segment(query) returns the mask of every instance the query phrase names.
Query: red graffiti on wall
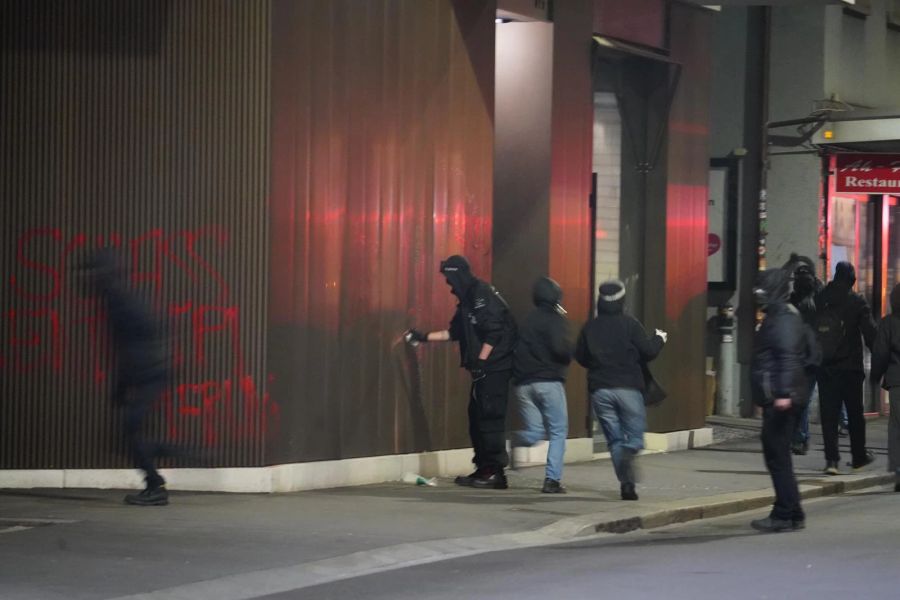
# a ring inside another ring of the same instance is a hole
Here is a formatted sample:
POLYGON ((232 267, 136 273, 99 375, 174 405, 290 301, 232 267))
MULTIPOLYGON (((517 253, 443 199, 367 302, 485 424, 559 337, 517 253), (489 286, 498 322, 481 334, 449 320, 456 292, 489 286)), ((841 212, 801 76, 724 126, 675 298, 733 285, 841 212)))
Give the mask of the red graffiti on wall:
POLYGON ((215 368, 228 374, 224 378, 193 382, 178 378, 162 398, 168 432, 180 440, 199 429, 202 443, 213 446, 231 439, 252 439, 265 434, 271 420, 278 418, 279 410, 264 387, 260 390, 252 373, 247 373, 241 341, 240 307, 230 300, 231 288, 216 265, 216 250, 223 250, 231 240, 225 229, 215 225, 169 233, 157 228, 129 237, 116 232, 92 236, 85 233, 64 234, 60 227, 43 227, 25 230, 16 241, 16 265, 8 280, 16 306, 0 313, 0 370, 26 377, 70 376, 77 366, 90 365, 84 379, 104 392, 112 384, 109 367, 112 356, 103 308, 95 299, 86 297, 78 287, 78 258, 91 249, 108 246, 120 249, 128 266, 132 285, 149 291, 160 314, 165 315, 169 329, 181 333, 169 335, 174 372, 202 373, 215 368), (65 338, 86 339, 88 361, 67 361, 65 338), (77 303, 83 310, 63 311, 66 302, 77 303), (209 298, 211 289, 215 304, 205 303, 192 296, 209 298), (64 322, 63 314, 80 315, 64 322))
POLYGON ((214 287, 220 299, 229 298, 230 289, 223 276, 199 246, 202 241, 216 249, 223 249, 231 240, 225 229, 218 226, 208 226, 198 228, 178 231, 167 235, 162 229, 152 229, 129 239, 118 233, 95 236, 93 246, 87 233, 76 233, 66 238, 59 227, 46 227, 30 229, 19 236, 16 245, 16 271, 31 273, 31 281, 28 285, 15 272, 9 276, 9 282, 16 296, 20 298, 41 303, 52 302, 60 297, 78 265, 73 262, 79 251, 108 246, 120 248, 126 256, 132 281, 137 285, 149 283, 157 295, 163 291, 169 278, 185 277, 195 286, 214 287), (35 246, 55 248, 51 259, 36 256, 35 246))

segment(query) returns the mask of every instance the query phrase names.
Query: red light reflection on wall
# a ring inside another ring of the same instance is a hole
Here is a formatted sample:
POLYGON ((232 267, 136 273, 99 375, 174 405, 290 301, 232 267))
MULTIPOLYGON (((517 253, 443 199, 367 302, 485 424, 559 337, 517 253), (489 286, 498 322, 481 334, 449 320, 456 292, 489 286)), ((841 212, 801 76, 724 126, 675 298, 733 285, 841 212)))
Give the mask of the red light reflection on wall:
POLYGON ((700 211, 697 207, 706 207, 709 186, 703 185, 669 184, 667 188, 668 202, 666 244, 667 267, 666 272, 666 316, 671 322, 676 322, 692 300, 704 294, 706 290, 706 277, 697 277, 697 273, 705 273, 707 268, 706 255, 707 217, 705 211, 700 211))

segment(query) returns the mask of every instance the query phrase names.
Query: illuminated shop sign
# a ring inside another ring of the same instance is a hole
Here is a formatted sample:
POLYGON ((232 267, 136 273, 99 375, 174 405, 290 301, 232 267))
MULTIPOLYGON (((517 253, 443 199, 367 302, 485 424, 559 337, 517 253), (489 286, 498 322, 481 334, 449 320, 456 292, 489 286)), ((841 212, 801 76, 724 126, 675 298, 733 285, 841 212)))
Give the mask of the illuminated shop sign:
POLYGON ((892 194, 900 193, 900 155, 894 154, 842 154, 837 156, 836 169, 836 192, 847 192, 877 194, 887 193, 892 194))

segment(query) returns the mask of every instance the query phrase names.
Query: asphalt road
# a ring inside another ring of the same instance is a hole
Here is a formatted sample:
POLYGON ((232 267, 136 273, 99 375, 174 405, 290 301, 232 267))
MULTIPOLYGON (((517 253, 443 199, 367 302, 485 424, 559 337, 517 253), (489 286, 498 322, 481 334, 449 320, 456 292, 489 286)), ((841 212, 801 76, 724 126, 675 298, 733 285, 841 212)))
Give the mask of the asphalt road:
POLYGON ((766 515, 764 511, 615 536, 598 537, 564 545, 486 554, 388 572, 267 596, 265 600, 328 599, 421 599, 510 598, 515 600, 580 598, 625 599, 693 599, 816 599, 867 600, 900 599, 900 497, 889 488, 807 502, 807 528, 803 531, 775 534, 760 534, 747 527, 750 519, 766 515))

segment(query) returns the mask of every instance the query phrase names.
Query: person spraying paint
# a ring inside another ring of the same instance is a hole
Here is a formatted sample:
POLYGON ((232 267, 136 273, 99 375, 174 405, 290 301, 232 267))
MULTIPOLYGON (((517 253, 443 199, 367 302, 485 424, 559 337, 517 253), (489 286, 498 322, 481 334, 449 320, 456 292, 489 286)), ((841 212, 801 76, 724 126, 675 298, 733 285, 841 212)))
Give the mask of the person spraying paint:
POLYGON ((448 329, 426 332, 413 329, 406 332, 405 338, 410 345, 431 342, 458 342, 462 367, 469 371, 472 377, 468 407, 469 431, 474 453, 473 459, 476 469, 469 475, 456 477, 455 484, 484 489, 506 489, 508 485, 504 470, 508 463, 505 426, 509 385, 512 373, 513 354, 517 340, 516 324, 506 302, 495 288, 472 273, 469 263, 463 256, 454 255, 441 262, 440 271, 458 302, 456 310, 448 329))

